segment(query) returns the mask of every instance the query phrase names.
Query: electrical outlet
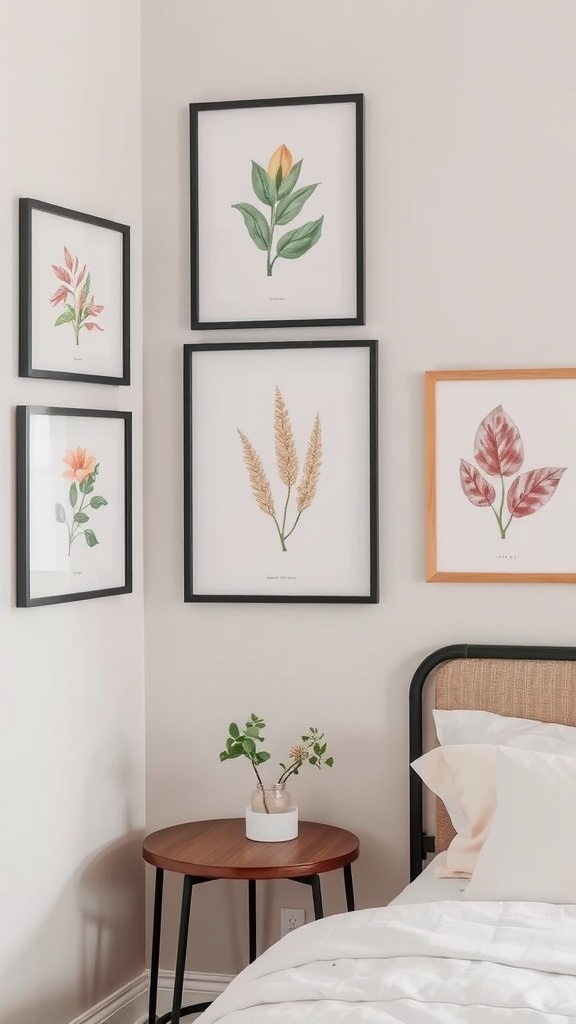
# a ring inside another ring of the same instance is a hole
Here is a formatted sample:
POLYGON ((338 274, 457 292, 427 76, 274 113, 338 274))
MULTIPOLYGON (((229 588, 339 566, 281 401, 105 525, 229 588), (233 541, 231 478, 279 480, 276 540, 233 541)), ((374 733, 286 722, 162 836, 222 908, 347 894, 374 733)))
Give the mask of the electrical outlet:
POLYGON ((305 910, 300 908, 281 908, 280 915, 280 926, 281 938, 289 932, 293 931, 305 923, 305 910))

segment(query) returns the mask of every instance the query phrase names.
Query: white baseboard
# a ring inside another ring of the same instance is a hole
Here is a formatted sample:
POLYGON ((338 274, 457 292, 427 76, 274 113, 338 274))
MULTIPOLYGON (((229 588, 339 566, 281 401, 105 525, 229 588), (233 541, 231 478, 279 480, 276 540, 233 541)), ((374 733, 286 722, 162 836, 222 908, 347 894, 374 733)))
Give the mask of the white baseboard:
MULTIPOLYGON (((149 969, 147 971, 74 1020, 69 1024, 146 1024, 148 1017, 149 969)), ((233 976, 227 975, 187 971, 184 976, 183 1005, 212 1000, 227 987, 233 976)), ((160 970, 158 982, 157 1015, 161 1015, 171 1010, 174 979, 174 971, 160 970)))
POLYGON ((149 980, 147 972, 143 974, 116 991, 88 1011, 73 1020, 69 1024, 134 1024, 138 1021, 143 1020, 147 1005, 149 980))

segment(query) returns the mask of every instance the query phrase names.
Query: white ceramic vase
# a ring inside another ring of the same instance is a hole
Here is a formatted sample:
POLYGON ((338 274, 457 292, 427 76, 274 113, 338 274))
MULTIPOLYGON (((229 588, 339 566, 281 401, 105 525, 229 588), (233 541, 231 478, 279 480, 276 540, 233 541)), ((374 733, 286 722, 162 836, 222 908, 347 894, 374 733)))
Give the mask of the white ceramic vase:
POLYGON ((292 840, 298 836, 298 808, 292 804, 290 793, 286 790, 285 783, 278 783, 270 785, 258 786, 252 795, 250 806, 246 807, 246 835, 248 839, 263 842, 279 842, 292 840))

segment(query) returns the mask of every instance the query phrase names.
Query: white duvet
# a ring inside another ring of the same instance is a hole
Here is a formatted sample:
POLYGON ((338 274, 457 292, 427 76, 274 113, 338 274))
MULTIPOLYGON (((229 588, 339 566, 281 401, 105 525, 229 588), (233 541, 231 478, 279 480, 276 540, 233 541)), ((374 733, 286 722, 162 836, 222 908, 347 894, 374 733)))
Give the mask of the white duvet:
POLYGON ((576 906, 509 902, 488 903, 446 901, 367 910, 325 918, 287 935, 239 975, 200 1018, 201 1024, 383 1024, 432 1022, 477 1024, 492 1021, 502 1024, 576 1024, 576 906))

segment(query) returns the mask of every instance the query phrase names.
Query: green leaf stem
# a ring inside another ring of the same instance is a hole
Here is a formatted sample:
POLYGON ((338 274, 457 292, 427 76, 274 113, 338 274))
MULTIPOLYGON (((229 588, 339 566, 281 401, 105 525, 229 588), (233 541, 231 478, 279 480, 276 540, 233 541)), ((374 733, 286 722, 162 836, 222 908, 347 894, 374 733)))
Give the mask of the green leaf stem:
POLYGON ((269 226, 262 213, 250 204, 243 203, 233 204, 233 208, 239 210, 243 217, 247 229, 252 239, 258 248, 263 251, 267 251, 270 244, 270 233, 269 226))
POLYGON ((289 259, 295 259, 300 257, 312 248, 319 240, 321 236, 323 220, 323 216, 317 220, 308 222, 303 225, 284 234, 279 240, 277 244, 277 257, 289 259))
POLYGON ((59 326, 63 324, 68 323, 75 319, 75 312, 69 310, 71 309, 67 309, 62 313, 61 313, 55 322, 54 326, 59 326))
POLYGON ((259 165, 254 161, 252 161, 252 172, 251 177, 253 189, 258 199, 266 205, 273 207, 277 200, 276 188, 266 170, 259 165))
POLYGON ((279 225, 285 225, 294 219, 301 211, 304 204, 313 193, 319 184, 317 183, 301 189, 288 195, 279 201, 276 210, 276 223, 279 225))
POLYGON ((299 177, 302 165, 302 160, 299 160, 292 168, 278 187, 277 190, 278 199, 280 200, 290 194, 297 182, 299 177))

